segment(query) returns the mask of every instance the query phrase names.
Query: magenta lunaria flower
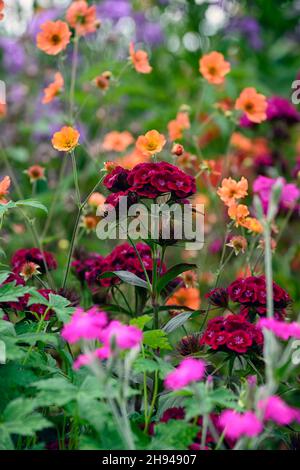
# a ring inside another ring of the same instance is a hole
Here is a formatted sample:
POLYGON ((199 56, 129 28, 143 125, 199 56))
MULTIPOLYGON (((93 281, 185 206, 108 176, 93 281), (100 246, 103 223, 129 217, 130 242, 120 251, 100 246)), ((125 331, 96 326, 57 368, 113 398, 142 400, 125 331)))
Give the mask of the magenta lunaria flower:
POLYGON ((165 387, 172 390, 178 390, 183 388, 192 382, 202 380, 205 374, 206 363, 202 360, 191 358, 185 358, 176 369, 168 374, 165 379, 165 387))
POLYGON ((247 411, 243 413, 237 412, 233 410, 226 410, 221 413, 219 421, 220 427, 223 428, 226 437, 236 440, 244 436, 250 437, 254 437, 261 433, 263 429, 262 424, 255 414, 255 413, 251 411, 247 411))
POLYGON ((284 340, 287 340, 292 337, 296 339, 300 339, 300 323, 296 322, 296 321, 289 323, 282 321, 277 320, 273 318, 261 318, 258 323, 258 326, 273 332, 276 336, 284 340))
POLYGON ((81 339, 88 340, 99 339, 101 331, 107 324, 107 316, 105 312, 99 311, 97 307, 93 307, 86 312, 81 308, 77 308, 72 316, 71 321, 65 325, 62 331, 62 335, 64 339, 70 343, 75 343, 81 339))
POLYGON ((300 422, 300 410, 291 407, 283 400, 278 396, 273 395, 267 398, 258 402, 258 409, 262 410, 264 420, 270 420, 280 425, 287 425, 295 421, 300 422))

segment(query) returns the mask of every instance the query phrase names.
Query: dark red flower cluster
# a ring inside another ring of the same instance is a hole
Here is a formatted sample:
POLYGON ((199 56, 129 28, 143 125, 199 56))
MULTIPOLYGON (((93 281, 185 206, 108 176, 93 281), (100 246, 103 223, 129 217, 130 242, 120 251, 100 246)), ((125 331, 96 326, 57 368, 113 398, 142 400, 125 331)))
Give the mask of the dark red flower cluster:
MULTIPOLYGON (((107 256, 105 257, 93 254, 84 259, 77 259, 73 261, 72 265, 75 269, 77 275, 81 280, 85 279, 90 288, 97 286, 109 287, 120 282, 120 280, 116 277, 105 278, 99 279, 99 276, 105 272, 112 271, 118 271, 122 270, 131 272, 139 277, 144 279, 144 272, 138 257, 133 247, 129 243, 125 243, 118 246, 107 256)), ((140 255, 146 270, 151 279, 153 265, 150 247, 144 243, 137 243, 136 247, 140 255)), ((161 272, 165 272, 165 266, 162 266, 161 272)))
POLYGON ((210 300, 208 301, 213 305, 217 307, 221 307, 226 308, 228 304, 228 294, 226 289, 222 288, 215 288, 205 295, 206 298, 210 300))
POLYGON ((244 316, 240 315, 230 315, 225 317, 218 316, 210 320, 204 333, 200 341, 200 345, 206 345, 214 350, 231 351, 241 354, 250 352, 253 350, 261 347, 263 343, 263 335, 260 329, 246 320, 244 316))
MULTIPOLYGON (((243 316, 248 316, 252 313, 262 315, 266 315, 266 285, 265 276, 254 277, 256 276, 250 276, 250 277, 238 279, 232 283, 227 288, 227 292, 230 299, 234 302, 239 303, 241 307, 240 312, 243 316)), ((275 316, 278 318, 283 318, 285 314, 285 309, 291 301, 289 294, 283 289, 275 283, 273 281, 273 292, 275 316)))
POLYGON ((32 248, 30 249, 20 249, 15 252, 11 260, 11 264, 13 272, 19 274, 21 271, 24 264, 28 262, 32 262, 38 265, 42 274, 46 272, 45 262, 46 262, 48 270, 53 270, 57 268, 57 263, 52 253, 45 251, 41 252, 41 250, 37 248, 32 248))
MULTIPOLYGON (((7 308, 13 309, 17 311, 24 311, 27 305, 29 298, 29 294, 25 294, 24 296, 18 298, 18 300, 14 302, 1 302, 0 304, 0 308, 6 309, 7 308)), ((25 282, 23 278, 18 274, 13 273, 8 276, 8 277, 0 286, 6 284, 15 282, 15 285, 21 286, 25 286, 25 282)))
POLYGON ((109 196, 106 201, 114 206, 118 204, 120 197, 127 195, 131 198, 136 195, 142 198, 148 198, 153 199, 164 193, 171 193, 172 198, 176 200, 187 198, 196 192, 195 178, 187 174, 172 164, 165 162, 160 162, 156 163, 141 163, 137 165, 131 170, 126 170, 120 166, 118 166, 104 178, 104 184, 114 195, 109 196))

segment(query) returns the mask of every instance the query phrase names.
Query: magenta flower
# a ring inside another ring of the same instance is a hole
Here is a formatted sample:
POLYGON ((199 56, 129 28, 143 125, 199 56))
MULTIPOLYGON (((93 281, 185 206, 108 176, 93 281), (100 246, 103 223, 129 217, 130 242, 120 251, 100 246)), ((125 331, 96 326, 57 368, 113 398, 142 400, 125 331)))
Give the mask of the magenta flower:
POLYGON ((271 420, 280 425, 287 425, 295 421, 300 421, 300 411, 288 405, 278 396, 271 396, 266 399, 258 401, 258 409, 263 410, 263 416, 264 420, 271 420))
POLYGON ((124 325, 118 321, 112 321, 106 328, 101 331, 100 338, 106 348, 110 348, 113 341, 116 345, 119 349, 130 349, 140 344, 143 334, 141 330, 134 326, 129 325, 124 325))
POLYGON ((177 390, 183 388, 190 383, 196 381, 203 379, 205 372, 205 361, 191 358, 185 358, 176 369, 168 374, 165 379, 165 387, 172 390, 177 390))
POLYGON ((219 423, 221 427, 224 431, 226 437, 236 440, 244 436, 250 437, 254 437, 261 433, 263 429, 262 424, 257 417, 252 411, 247 411, 243 413, 240 413, 233 410, 226 410, 221 413, 219 423))
POLYGON ((258 325, 259 326, 273 332, 276 336, 284 340, 288 340, 291 336, 296 339, 300 339, 300 323, 296 322, 287 323, 282 321, 279 321, 273 318, 263 318, 259 320, 258 325))
POLYGON ((296 203, 300 196, 300 191, 295 184, 290 183, 286 183, 285 178, 271 178, 264 176, 258 176, 253 184, 253 191, 258 194, 262 204, 264 212, 267 213, 270 199, 271 197, 272 188, 277 181, 280 180, 282 184, 281 197, 280 195, 279 207, 282 209, 288 209, 292 207, 296 203))
POLYGON ((106 313, 98 310, 97 307, 93 307, 86 312, 81 308, 77 308, 72 316, 70 323, 65 325, 62 331, 62 335, 64 339, 70 343, 75 343, 81 339, 88 340, 99 339, 101 331, 107 324, 107 317, 106 313))

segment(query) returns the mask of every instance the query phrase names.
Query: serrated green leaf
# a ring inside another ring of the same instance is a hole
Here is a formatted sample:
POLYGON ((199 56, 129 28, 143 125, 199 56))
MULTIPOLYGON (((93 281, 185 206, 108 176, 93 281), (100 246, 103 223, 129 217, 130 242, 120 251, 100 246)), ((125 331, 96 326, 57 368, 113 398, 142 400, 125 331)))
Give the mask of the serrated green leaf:
POLYGON ((168 350, 172 349, 172 348, 168 340, 166 333, 162 330, 156 329, 158 330, 153 330, 144 332, 143 339, 143 344, 144 344, 154 349, 163 349, 168 350))
POLYGON ((152 319, 152 317, 148 315, 142 315, 142 316, 135 318, 131 319, 130 321, 130 325, 132 325, 136 326, 140 329, 143 330, 146 324, 148 324, 152 319))

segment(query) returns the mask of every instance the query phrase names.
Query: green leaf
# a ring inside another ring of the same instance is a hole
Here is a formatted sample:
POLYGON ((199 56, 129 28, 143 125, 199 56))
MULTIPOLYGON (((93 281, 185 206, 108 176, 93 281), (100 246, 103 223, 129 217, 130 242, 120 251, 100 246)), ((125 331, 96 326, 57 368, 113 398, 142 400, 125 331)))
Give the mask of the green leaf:
POLYGON ((104 278, 109 278, 115 276, 116 276, 122 281, 128 284, 148 289, 148 283, 134 274, 128 271, 121 270, 119 271, 109 271, 104 273, 99 276, 99 279, 104 278))
POLYGON ((143 330, 146 324, 148 324, 152 319, 152 317, 148 315, 142 315, 142 316, 135 318, 131 319, 130 321, 130 325, 132 325, 136 326, 140 329, 143 330))
POLYGON ((14 400, 8 404, 3 413, 1 421, 0 428, 4 429, 7 434, 14 434, 28 436, 32 436, 37 431, 53 425, 40 414, 34 411, 37 405, 36 400, 21 398, 21 397, 14 400))
POLYGON ((153 330, 144 332, 143 339, 143 344, 149 346, 154 349, 163 349, 168 350, 172 349, 172 348, 169 342, 166 334, 163 330, 157 329, 158 330, 153 330))
POLYGON ((12 201, 7 202, 9 203, 4 204, 0 204, 0 218, 4 216, 4 215, 9 209, 17 207, 16 206, 16 204, 12 201))
POLYGON ((0 271, 0 285, 4 282, 5 282, 8 277, 9 277, 10 273, 9 271, 0 271))
POLYGON ((170 419, 167 423, 160 423, 156 424, 155 429, 155 435, 148 449, 161 450, 183 450, 187 449, 189 445, 191 445, 199 430, 198 426, 190 424, 183 420, 174 420, 170 419))
POLYGON ((177 315, 168 321, 168 323, 163 327, 163 331, 167 332, 165 333, 170 333, 178 328, 184 324, 194 313, 193 311, 191 312, 184 312, 177 315))
POLYGON ((185 263, 181 263, 176 265, 171 268, 162 276, 160 278, 157 283, 157 293, 160 293, 169 283, 171 281, 179 275, 184 272, 197 268, 197 265, 193 264, 185 263))
POLYGON ((71 315, 74 311, 74 308, 70 306, 70 301, 67 299, 59 295, 50 293, 49 296, 49 304, 48 304, 51 309, 55 311, 57 317, 61 322, 66 323, 70 320, 71 315))
POLYGON ((77 388, 73 384, 63 377, 56 377, 47 379, 32 383, 31 385, 39 390, 39 392, 35 399, 39 406, 50 406, 52 405, 61 406, 65 405, 70 402, 76 400, 77 392, 77 388))
POLYGON ((5 284, 1 286, 0 287, 0 302, 12 302, 16 301, 21 297, 28 293, 30 293, 34 291, 33 287, 26 286, 16 285, 16 281, 11 283, 5 284))
POLYGON ((56 335, 48 333, 23 333, 25 334, 20 334, 16 339, 17 344, 18 343, 25 343, 30 345, 34 345, 38 342, 41 342, 45 344, 50 344, 55 347, 59 346, 58 345, 58 339, 56 335))
POLYGON ((47 213, 48 213, 48 209, 41 203, 38 201, 31 199, 28 199, 24 200, 20 200, 16 202, 16 206, 26 206, 40 209, 47 213))
POLYGON ((146 372, 148 373, 152 373, 156 371, 160 368, 159 364, 154 360, 150 359, 146 359, 142 357, 140 357, 135 361, 134 365, 134 369, 136 373, 142 373, 146 372))

